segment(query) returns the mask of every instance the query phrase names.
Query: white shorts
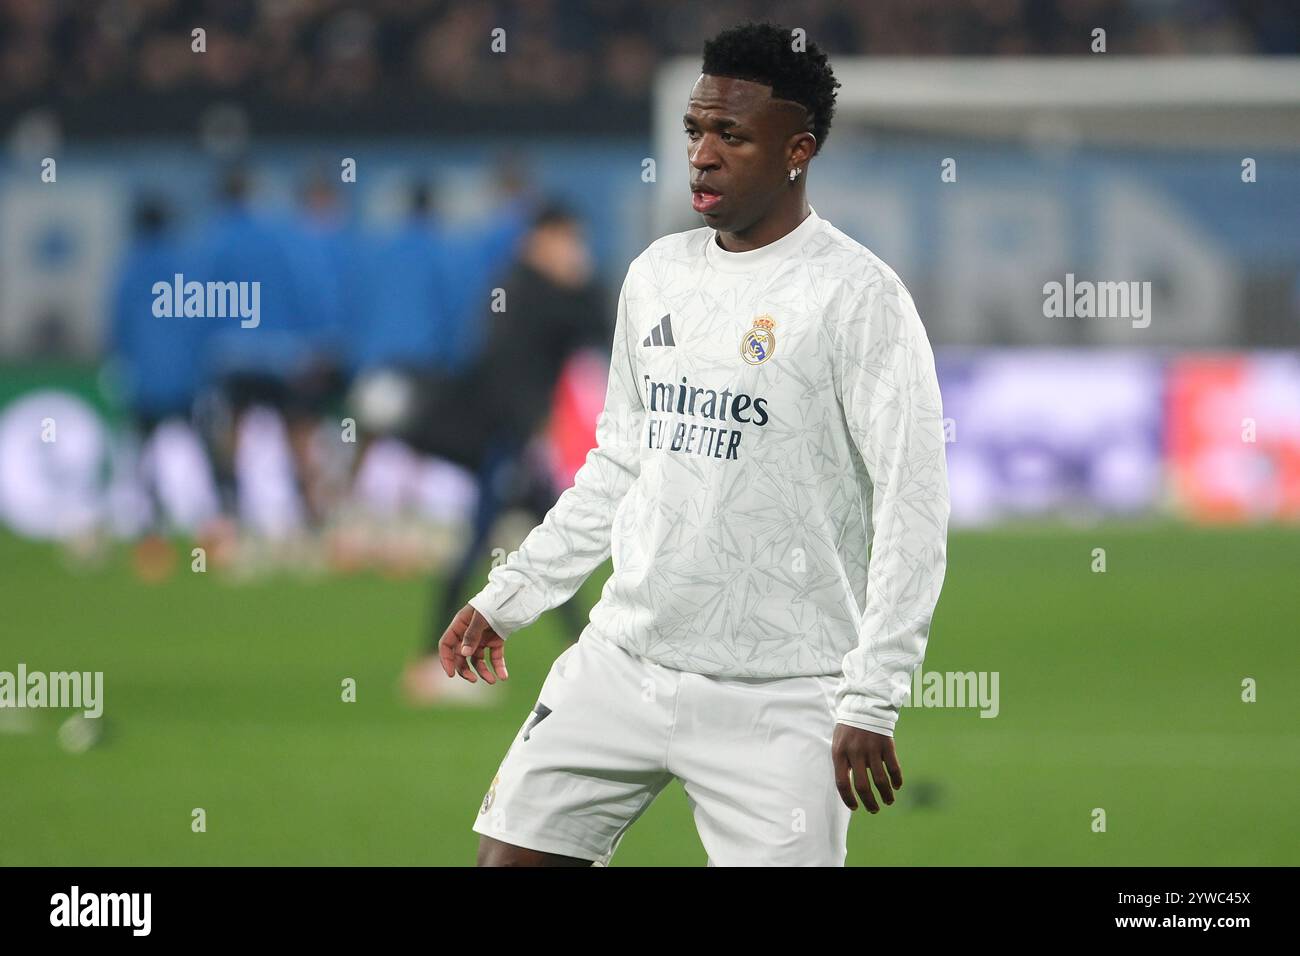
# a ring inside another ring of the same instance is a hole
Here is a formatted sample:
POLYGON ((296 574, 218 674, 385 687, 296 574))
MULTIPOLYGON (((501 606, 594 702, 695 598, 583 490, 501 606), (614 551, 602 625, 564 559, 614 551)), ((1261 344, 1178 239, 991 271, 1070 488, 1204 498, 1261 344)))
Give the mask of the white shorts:
POLYGON ((844 866, 850 811, 841 801, 835 784, 831 753, 836 678, 825 676, 768 679, 711 677, 674 670, 632 654, 606 640, 588 635, 557 657, 541 689, 537 705, 520 728, 482 802, 472 829, 508 844, 607 864, 627 829, 674 777, 682 780, 710 866, 844 866))

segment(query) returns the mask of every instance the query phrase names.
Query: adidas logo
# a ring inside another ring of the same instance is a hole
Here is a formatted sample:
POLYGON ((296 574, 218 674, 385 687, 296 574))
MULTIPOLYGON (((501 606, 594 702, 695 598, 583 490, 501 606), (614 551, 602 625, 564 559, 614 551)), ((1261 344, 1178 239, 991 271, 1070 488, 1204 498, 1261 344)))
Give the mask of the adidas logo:
POLYGON ((642 346, 675 346, 670 321, 670 314, 665 314, 651 330, 642 342, 642 346))

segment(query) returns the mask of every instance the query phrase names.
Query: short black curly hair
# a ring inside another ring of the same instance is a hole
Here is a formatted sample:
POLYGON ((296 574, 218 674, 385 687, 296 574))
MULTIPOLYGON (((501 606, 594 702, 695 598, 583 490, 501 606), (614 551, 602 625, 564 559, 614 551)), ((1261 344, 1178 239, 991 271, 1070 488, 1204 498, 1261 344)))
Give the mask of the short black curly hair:
POLYGON ((836 90, 841 84, 835 78, 826 54, 813 41, 807 41, 803 53, 793 50, 792 31, 767 21, 757 22, 749 21, 721 32, 703 45, 703 74, 746 80, 772 87, 772 98, 793 101, 805 107, 812 116, 808 131, 814 135, 817 145, 814 155, 819 153, 827 138, 835 108, 836 90))

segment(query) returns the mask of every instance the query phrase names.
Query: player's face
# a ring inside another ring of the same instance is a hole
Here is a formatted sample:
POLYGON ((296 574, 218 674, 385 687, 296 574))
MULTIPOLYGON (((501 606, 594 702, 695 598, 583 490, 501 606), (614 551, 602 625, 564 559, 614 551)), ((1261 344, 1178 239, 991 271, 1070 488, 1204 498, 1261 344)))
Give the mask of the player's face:
POLYGON ((794 104, 772 98, 769 86, 743 80, 704 74, 696 81, 683 119, 690 170, 693 208, 703 216, 707 224, 723 232, 742 233, 765 217, 788 188, 788 167, 802 110, 794 104))

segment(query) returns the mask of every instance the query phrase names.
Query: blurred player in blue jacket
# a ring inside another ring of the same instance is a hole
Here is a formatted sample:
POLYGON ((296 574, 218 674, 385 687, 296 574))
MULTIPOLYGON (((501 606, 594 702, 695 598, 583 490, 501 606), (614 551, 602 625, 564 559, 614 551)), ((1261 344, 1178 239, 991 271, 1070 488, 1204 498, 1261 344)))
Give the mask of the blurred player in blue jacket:
POLYGON ((205 329, 201 320, 180 318, 163 319, 154 316, 154 284, 160 281, 170 282, 176 273, 184 273, 193 263, 172 228, 171 212, 163 201, 148 197, 138 202, 134 214, 134 238, 120 266, 111 301, 109 343, 114 356, 126 406, 144 437, 169 416, 189 419, 200 372, 200 349, 205 329))
POLYGON ((342 333, 344 276, 338 264, 347 254, 346 226, 337 195, 321 177, 309 180, 302 194, 302 218, 275 217, 255 211, 250 204, 250 183, 243 169, 232 169, 222 180, 219 209, 200 238, 200 281, 258 283, 260 311, 256 324, 246 327, 236 318, 206 318, 205 374, 212 386, 203 418, 228 506, 233 511, 242 491, 235 487, 236 448, 245 414, 256 405, 278 412, 285 427, 299 501, 283 506, 289 512, 304 504, 308 520, 322 519, 324 503, 317 491, 318 457, 312 443, 330 399, 339 392, 338 359, 342 333))
POLYGON ((203 318, 156 315, 154 286, 193 271, 194 254, 173 229, 170 206, 158 198, 139 199, 134 210, 134 236, 121 263, 110 295, 108 345, 122 402, 132 425, 119 437, 114 456, 114 513, 119 527, 132 533, 146 529, 150 532, 136 545, 134 566, 143 576, 156 579, 172 572, 176 555, 161 533, 170 526, 195 531, 216 516, 218 507, 210 464, 191 423, 201 373, 201 348, 206 332, 203 318))

